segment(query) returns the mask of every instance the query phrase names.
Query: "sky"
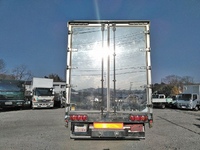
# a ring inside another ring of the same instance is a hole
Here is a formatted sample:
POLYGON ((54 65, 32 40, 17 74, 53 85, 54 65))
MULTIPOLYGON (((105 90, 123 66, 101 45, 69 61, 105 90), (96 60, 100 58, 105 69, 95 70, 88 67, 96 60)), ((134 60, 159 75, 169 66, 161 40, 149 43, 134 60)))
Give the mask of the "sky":
POLYGON ((14 67, 25 64, 35 77, 43 77, 53 73, 58 74, 61 78, 65 80, 65 76, 67 48, 67 34, 68 36, 67 22, 74 20, 150 20, 151 55, 152 69, 152 83, 160 83, 162 78, 164 78, 169 75, 186 76, 190 76, 194 78, 194 82, 200 83, 200 45, 199 47, 200 33, 199 27, 200 21, 200 0, 142 0, 0 0, 0 59, 3 59, 6 64, 6 69, 11 72, 14 67))

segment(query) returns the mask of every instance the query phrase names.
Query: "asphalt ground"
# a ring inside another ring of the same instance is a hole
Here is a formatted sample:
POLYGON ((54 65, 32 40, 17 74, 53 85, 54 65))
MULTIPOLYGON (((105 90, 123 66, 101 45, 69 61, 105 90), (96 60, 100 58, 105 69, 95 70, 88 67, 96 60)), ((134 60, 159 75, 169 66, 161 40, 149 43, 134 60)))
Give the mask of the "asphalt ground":
POLYGON ((69 130, 64 125, 64 116, 65 108, 55 108, 53 109, 39 109, 33 110, 29 109, 23 110, 14 110, 10 109, 6 110, 0 110, 0 150, 80 150, 136 150, 161 150, 165 149, 170 150, 200 150, 200 111, 192 111, 173 109, 154 109, 154 119, 153 128, 148 129, 148 125, 146 125, 146 140, 78 140, 74 140, 69 138, 69 130))

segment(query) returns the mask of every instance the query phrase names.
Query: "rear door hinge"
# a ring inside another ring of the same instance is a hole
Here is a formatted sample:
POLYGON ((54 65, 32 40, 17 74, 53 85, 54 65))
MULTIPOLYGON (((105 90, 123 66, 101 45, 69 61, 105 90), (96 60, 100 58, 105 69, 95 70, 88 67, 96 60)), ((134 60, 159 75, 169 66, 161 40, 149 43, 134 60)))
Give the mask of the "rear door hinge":
POLYGON ((67 69, 77 69, 79 67, 67 66, 67 69))

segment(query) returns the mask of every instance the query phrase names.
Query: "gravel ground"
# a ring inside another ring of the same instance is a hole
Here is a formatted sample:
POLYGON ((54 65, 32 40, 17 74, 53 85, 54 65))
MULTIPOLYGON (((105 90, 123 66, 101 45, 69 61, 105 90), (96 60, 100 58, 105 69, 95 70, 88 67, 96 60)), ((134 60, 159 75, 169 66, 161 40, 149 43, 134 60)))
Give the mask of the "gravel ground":
POLYGON ((154 121, 153 128, 149 129, 146 125, 146 139, 141 141, 129 140, 73 140, 69 138, 69 131, 64 126, 64 108, 60 108, 58 109, 47 109, 25 110, 12 110, 0 111, 0 150, 46 150, 92 150, 102 150, 106 149, 113 150, 130 150, 134 149, 138 150, 145 149, 159 150, 163 149, 172 150, 196 150, 200 150, 200 112, 180 110, 174 109, 154 109, 154 121))

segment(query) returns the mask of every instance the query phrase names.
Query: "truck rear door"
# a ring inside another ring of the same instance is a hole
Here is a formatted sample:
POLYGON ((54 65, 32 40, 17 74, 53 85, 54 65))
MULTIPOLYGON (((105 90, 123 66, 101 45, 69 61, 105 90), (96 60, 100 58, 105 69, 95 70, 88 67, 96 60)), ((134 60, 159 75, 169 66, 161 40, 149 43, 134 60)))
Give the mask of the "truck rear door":
POLYGON ((80 22, 73 21, 68 23, 68 42, 67 65, 67 75, 66 82, 67 86, 66 91, 67 104, 66 113, 79 111, 92 112, 141 112, 152 113, 152 110, 150 106, 151 102, 151 73, 150 50, 149 27, 149 21, 106 21, 94 22, 96 21, 80 22))

